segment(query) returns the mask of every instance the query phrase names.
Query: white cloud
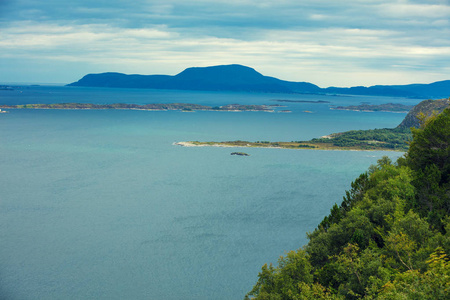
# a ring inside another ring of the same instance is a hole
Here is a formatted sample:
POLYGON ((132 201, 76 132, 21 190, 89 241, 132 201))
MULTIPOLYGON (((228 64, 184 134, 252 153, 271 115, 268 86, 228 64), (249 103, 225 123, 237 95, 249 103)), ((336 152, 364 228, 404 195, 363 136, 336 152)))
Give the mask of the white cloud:
POLYGON ((395 18, 433 18, 431 19, 443 18, 448 19, 450 15, 450 6, 441 4, 440 5, 432 4, 413 4, 406 2, 399 3, 385 3, 380 5, 379 8, 380 13, 387 16, 395 18))

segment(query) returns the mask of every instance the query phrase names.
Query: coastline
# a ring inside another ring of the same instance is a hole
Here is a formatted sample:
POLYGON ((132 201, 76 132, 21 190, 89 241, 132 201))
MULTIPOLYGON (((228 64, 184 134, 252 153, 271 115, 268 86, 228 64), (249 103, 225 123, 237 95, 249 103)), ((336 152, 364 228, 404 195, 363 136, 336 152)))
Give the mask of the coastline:
POLYGON ((208 142, 186 141, 180 142, 175 142, 171 145, 186 147, 210 147, 233 148, 260 148, 279 149, 302 150, 317 150, 340 151, 383 151, 404 152, 404 150, 387 149, 380 147, 375 147, 372 149, 366 149, 359 147, 343 147, 332 145, 327 145, 316 143, 309 142, 301 143, 287 143, 279 142, 277 146, 275 146, 271 143, 266 145, 261 145, 260 143, 246 142, 238 144, 234 144, 237 142, 208 142))
POLYGON ((365 103, 360 105, 338 106, 331 106, 330 109, 333 110, 342 110, 362 112, 380 112, 401 113, 407 113, 415 106, 413 105, 408 105, 397 103, 387 103, 375 105, 367 104, 369 103, 365 103))
POLYGON ((354 109, 350 109, 338 108, 330 107, 330 110, 338 110, 347 111, 364 112, 381 112, 398 113, 407 113, 410 111, 401 111, 383 110, 368 110, 354 109))
POLYGON ((214 106, 216 107, 187 103, 155 103, 142 105, 123 103, 103 104, 81 103, 54 103, 52 104, 33 104, 11 105, 0 105, 0 109, 47 109, 70 110, 131 110, 154 111, 180 111, 185 112, 206 111, 229 112, 277 112, 267 105, 251 105, 231 104, 220 106, 214 106))
MULTIPOLYGON (((148 111, 173 111, 190 112, 203 111, 226 112, 261 112, 274 113, 274 110, 232 110, 200 109, 187 110, 181 109, 148 109, 126 108, 76 108, 66 107, 68 108, 60 107, 56 108, 42 107, 11 107, 1 106, 2 108, 6 108, 14 110, 28 109, 37 110, 125 110, 148 111)), ((2 110, 0 113, 7 112, 2 110)))

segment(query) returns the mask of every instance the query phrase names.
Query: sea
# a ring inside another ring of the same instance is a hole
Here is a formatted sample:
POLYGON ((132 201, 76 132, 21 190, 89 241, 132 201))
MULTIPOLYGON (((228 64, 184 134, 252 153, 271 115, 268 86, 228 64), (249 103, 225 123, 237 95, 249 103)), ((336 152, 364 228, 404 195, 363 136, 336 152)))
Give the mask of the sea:
POLYGON ((299 141, 348 130, 396 127, 407 114, 402 113, 332 110, 332 106, 389 103, 417 104, 420 99, 359 96, 183 91, 23 85, 10 90, 0 90, 0 104, 61 103, 73 102, 102 104, 117 103, 193 103, 214 106, 230 104, 248 104, 283 105, 274 108, 275 112, 153 111, 121 110, 60 110, 6 109, 10 112, 0 114, 0 299, 103 299, 218 300, 243 299, 257 281, 259 272, 264 264, 276 264, 280 256, 302 247, 308 242, 307 233, 313 231, 335 203, 340 203, 353 180, 385 155, 394 160, 405 153, 384 151, 337 151, 248 148, 184 147, 173 144, 182 141, 299 141), (250 157, 229 155, 235 151, 245 151, 250 157))

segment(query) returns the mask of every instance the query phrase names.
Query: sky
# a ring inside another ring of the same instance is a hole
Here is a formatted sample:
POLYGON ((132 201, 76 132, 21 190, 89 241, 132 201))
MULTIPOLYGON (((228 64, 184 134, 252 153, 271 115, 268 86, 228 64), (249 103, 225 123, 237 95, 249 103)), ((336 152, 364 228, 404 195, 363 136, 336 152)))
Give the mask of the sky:
POLYGON ((174 75, 189 67, 202 67, 215 65, 236 64, 246 65, 265 75, 291 81, 307 81, 323 87, 336 86, 344 87, 361 85, 427 83, 450 79, 450 0, 274 0, 102 0, 0 0, 0 82, 68 83, 76 81, 88 73, 117 72, 129 74, 159 74, 174 75))

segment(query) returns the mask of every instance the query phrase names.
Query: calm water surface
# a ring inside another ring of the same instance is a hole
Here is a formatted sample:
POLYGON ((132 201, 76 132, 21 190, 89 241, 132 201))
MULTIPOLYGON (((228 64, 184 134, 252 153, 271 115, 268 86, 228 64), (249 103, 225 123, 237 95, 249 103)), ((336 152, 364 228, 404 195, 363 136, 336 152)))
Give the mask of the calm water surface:
POLYGON ((156 112, 117 110, 14 110, 0 116, 0 299, 242 299, 256 281, 258 272, 264 263, 274 262, 287 251, 297 249, 307 243, 306 232, 313 230, 335 202, 340 202, 351 181, 385 154, 395 159, 403 153, 390 152, 289 150, 273 149, 244 149, 251 157, 230 156, 234 148, 186 148, 172 145, 176 141, 199 140, 302 140, 351 129, 395 127, 406 114, 384 113, 366 113, 330 110, 330 105, 395 102, 416 104, 419 100, 366 97, 344 97, 297 95, 129 90, 52 87, 35 87, 0 92, 0 104, 75 102, 109 103, 122 102, 141 104, 179 102, 219 105, 234 103, 247 104, 286 104, 293 113, 231 112, 206 112, 184 113, 176 111, 156 112), (330 101, 326 104, 274 102, 275 99, 330 101))

